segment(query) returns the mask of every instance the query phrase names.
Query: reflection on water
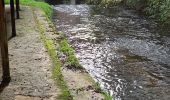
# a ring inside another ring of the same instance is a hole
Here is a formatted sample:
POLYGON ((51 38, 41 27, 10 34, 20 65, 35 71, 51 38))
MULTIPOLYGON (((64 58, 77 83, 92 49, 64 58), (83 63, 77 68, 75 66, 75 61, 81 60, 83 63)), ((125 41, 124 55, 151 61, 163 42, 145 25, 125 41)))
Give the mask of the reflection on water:
POLYGON ((93 76, 96 81, 100 83, 101 87, 112 95, 118 100, 170 100, 170 37, 161 35, 156 31, 157 24, 151 21, 149 21, 137 15, 135 11, 125 9, 118 7, 107 9, 103 9, 92 6, 84 5, 59 5, 55 7, 54 21, 58 30, 64 32, 67 36, 71 44, 75 47, 77 55, 81 63, 86 70, 93 76))

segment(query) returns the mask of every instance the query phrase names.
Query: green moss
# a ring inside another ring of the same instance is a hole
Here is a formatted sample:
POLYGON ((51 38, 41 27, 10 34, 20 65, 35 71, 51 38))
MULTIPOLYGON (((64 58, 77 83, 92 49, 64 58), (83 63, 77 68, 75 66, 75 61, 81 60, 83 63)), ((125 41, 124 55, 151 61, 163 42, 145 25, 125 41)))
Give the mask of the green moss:
POLYGON ((45 28, 41 26, 41 25, 34 13, 34 15, 35 21, 40 32, 41 38, 43 41, 46 48, 47 49, 53 63, 53 72, 52 76, 56 83, 59 87, 61 91, 61 93, 57 99, 62 100, 73 100, 73 97, 72 97, 65 81, 64 80, 61 70, 62 64, 58 57, 58 54, 56 52, 56 48, 54 43, 53 40, 49 39, 47 39, 47 37, 45 35, 45 28))
POLYGON ((60 49, 62 53, 63 51, 63 55, 64 53, 67 57, 67 61, 66 64, 67 62, 67 67, 75 69, 83 69, 83 67, 79 64, 79 60, 77 59, 75 55, 75 51, 69 44, 69 43, 66 38, 65 38, 61 40, 60 43, 60 49))
POLYGON ((53 62, 54 67, 53 72, 53 77, 57 84, 60 88, 62 92, 60 96, 57 98, 60 100, 72 100, 72 97, 67 86, 66 82, 64 80, 61 70, 62 65, 58 57, 56 52, 55 45, 52 40, 48 39, 43 39, 47 49, 50 55, 53 62))
MULTIPOLYGON (((47 17, 50 18, 51 18, 52 12, 52 7, 46 3, 44 2, 40 2, 33 0, 20 0, 20 4, 23 5, 30 6, 42 9, 46 14, 47 17)), ((5 0, 5 3, 8 4, 10 3, 10 0, 5 0)))
POLYGON ((53 69, 53 78, 56 82, 57 84, 60 88, 62 93, 61 94, 58 98, 60 100, 72 100, 72 97, 67 86, 66 82, 65 82, 61 71, 62 63, 60 61, 56 52, 55 45, 53 41, 49 39, 46 39, 44 35, 42 33, 42 38, 46 47, 51 58, 52 59, 54 68, 53 69))

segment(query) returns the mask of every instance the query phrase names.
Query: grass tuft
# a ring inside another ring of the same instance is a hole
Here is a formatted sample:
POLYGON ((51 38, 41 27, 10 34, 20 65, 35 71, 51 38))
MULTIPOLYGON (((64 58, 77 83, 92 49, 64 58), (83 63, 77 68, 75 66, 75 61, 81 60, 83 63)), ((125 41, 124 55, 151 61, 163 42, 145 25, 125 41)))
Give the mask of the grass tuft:
POLYGON ((75 55, 75 51, 71 46, 66 38, 64 40, 63 38, 60 42, 60 51, 64 54, 66 55, 67 59, 66 58, 67 62, 66 60, 67 66, 68 68, 75 69, 82 69, 84 68, 80 65, 79 61, 75 55))
POLYGON ((104 96, 104 100, 113 100, 113 97, 107 93, 102 90, 99 84, 100 83, 94 83, 94 86, 93 86, 96 93, 100 93, 104 96))

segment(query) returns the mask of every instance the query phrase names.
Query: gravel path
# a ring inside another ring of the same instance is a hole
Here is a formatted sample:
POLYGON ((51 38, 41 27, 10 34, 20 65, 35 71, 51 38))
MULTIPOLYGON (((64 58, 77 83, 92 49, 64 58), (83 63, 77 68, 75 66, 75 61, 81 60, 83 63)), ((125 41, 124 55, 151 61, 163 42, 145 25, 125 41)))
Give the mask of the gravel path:
POLYGON ((40 38, 40 34, 36 26, 36 25, 31 8, 27 7, 22 7, 21 15, 21 19, 20 19, 16 21, 17 25, 17 36, 9 41, 9 53, 10 61, 11 75, 12 79, 9 85, 1 92, 0 96, 0 100, 54 100, 60 92, 56 85, 51 77, 52 75, 52 63, 47 53, 47 51, 43 45, 43 43, 40 38))

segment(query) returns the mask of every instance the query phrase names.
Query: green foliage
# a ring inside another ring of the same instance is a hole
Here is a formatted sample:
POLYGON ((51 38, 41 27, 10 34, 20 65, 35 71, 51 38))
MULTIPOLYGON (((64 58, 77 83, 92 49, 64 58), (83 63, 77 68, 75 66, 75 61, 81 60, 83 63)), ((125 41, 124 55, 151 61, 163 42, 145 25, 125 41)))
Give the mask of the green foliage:
POLYGON ((60 46, 61 52, 63 52, 67 57, 67 61, 68 67, 79 69, 83 69, 83 67, 79 64, 79 60, 76 58, 74 49, 71 47, 66 39, 64 39, 60 41, 60 46))
POLYGON ((168 24, 169 23, 170 25, 170 0, 87 0, 88 3, 93 4, 99 5, 103 5, 107 7, 112 6, 116 4, 122 3, 132 8, 136 8, 134 9, 142 11, 145 13, 150 17, 155 19, 166 24, 168 24))
POLYGON ((139 6, 143 6, 145 1, 147 0, 124 0, 124 3, 130 7, 135 8, 137 8, 139 6))
POLYGON ((85 1, 89 4, 93 4, 96 5, 100 4, 102 0, 87 0, 85 1))
POLYGON ((86 2, 89 4, 93 4, 102 6, 109 7, 117 4, 121 2, 123 0, 87 0, 86 2))
POLYGON ((170 0, 149 0, 147 9, 146 9, 148 14, 152 17, 155 18, 160 21, 165 22, 170 22, 168 21, 170 17, 170 0))
POLYGON ((40 2, 44 2, 46 0, 34 0, 40 2))
POLYGON ((126 0, 126 5, 133 7, 137 7, 136 8, 141 6, 145 7, 143 9, 146 14, 150 16, 148 17, 154 18, 159 21, 162 22, 166 23, 170 23, 170 19, 169 21, 170 15, 170 0, 126 0))
MULTIPOLYGON (((32 6, 32 7, 36 7, 42 9, 46 13, 46 16, 50 18, 52 14, 52 7, 46 3, 45 2, 37 2, 41 0, 35 1, 35 0, 20 0, 20 4, 22 4, 22 5, 26 5, 26 6, 32 6)), ((10 3, 10 0, 5 0, 5 3, 8 4, 10 3)), ((41 1, 42 1, 42 0, 41 1)))
POLYGON ((106 6, 107 7, 118 4, 118 3, 122 1, 120 0, 102 0, 101 3, 101 4, 106 6))

